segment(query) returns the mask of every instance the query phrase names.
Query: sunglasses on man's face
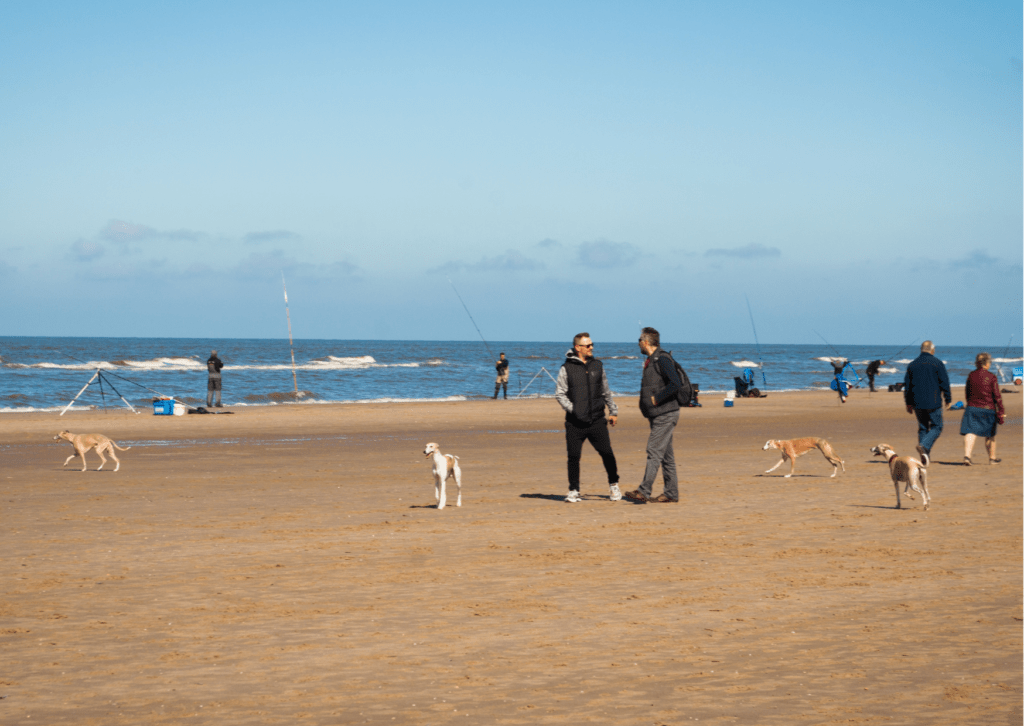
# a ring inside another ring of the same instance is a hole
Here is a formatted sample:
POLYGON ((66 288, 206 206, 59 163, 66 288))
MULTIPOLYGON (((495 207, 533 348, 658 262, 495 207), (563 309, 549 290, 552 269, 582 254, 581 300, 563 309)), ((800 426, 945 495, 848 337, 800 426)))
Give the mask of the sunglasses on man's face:
POLYGON ((585 345, 580 344, 578 347, 585 348, 593 348, 594 346, 594 344, 592 342, 591 344, 585 345))

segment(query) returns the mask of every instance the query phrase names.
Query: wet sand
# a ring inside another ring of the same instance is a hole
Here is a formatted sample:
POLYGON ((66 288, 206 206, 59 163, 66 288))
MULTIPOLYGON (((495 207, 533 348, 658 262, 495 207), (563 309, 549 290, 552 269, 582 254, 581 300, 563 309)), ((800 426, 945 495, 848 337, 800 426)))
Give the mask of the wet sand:
MULTIPOLYGON (((720 397, 703 396, 704 408, 684 410, 676 436, 683 502, 675 505, 611 502, 599 456, 588 446, 583 453, 583 503, 567 504, 562 413, 553 400, 240 408, 234 416, 160 417, 119 411, 0 415, 0 552, 5 570, 0 606, 0 723, 433 724, 615 723, 620 724, 1020 724, 1022 719, 1022 395, 1005 395, 1010 421, 999 431, 1001 465, 987 466, 980 441, 971 467, 963 466, 958 412, 949 412, 929 470, 933 507, 924 512, 919 498, 898 511, 887 465, 867 450, 881 441, 913 454, 917 427, 898 394, 857 392, 843 407, 827 392, 777 394, 724 409, 720 397), (109 435, 124 446, 121 469, 81 472, 79 459, 61 469, 72 447, 50 440, 60 429, 109 435), (760 450, 766 438, 827 437, 847 465, 836 477, 817 451, 798 459, 796 476, 762 475, 780 455, 760 450), (436 510, 424 445, 429 440, 460 456, 464 475, 463 506, 436 510)), ((624 488, 635 488, 643 471, 647 426, 632 399, 620 399, 621 422, 612 435, 624 488)))

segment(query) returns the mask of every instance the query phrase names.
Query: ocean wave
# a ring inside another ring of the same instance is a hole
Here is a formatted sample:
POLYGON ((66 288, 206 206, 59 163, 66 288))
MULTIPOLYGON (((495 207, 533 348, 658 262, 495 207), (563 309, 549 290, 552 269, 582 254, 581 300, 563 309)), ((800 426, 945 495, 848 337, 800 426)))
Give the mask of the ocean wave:
POLYGON ((730 361, 731 364, 737 367, 742 368, 756 368, 760 367, 759 364, 748 360, 744 360, 742 361, 730 361))
POLYGON ((892 367, 879 367, 879 373, 895 374, 900 372, 899 369, 892 367))
POLYGON ((624 355, 620 356, 602 356, 602 359, 607 360, 634 360, 638 359, 638 356, 632 355, 624 355))
POLYGON ((1024 358, 1003 358, 1000 357, 996 358, 992 358, 993 362, 1000 363, 1017 363, 1024 362, 1024 358))
MULTIPOLYGON (((45 361, 31 364, 15 363, 3 363, 4 368, 18 369, 87 371, 102 370, 126 372, 207 372, 206 364, 196 359, 176 357, 161 357, 148 360, 136 361, 129 360, 97 361, 64 364, 45 361)), ((422 365, 435 366, 445 365, 445 360, 438 358, 433 358, 421 363, 417 362, 399 363, 379 363, 372 355, 347 357, 329 356, 294 365, 297 371, 332 371, 355 370, 374 368, 418 368, 422 365)), ((225 365, 223 371, 283 371, 292 370, 291 363, 268 364, 225 365)))

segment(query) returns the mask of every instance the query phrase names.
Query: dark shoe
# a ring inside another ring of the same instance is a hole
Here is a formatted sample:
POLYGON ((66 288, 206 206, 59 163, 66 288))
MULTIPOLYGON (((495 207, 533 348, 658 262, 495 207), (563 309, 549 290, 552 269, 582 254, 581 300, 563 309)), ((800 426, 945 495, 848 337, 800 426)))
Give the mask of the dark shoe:
POLYGON ((678 503, 678 499, 674 499, 670 498, 664 493, 655 498, 649 501, 660 503, 678 503))
POLYGON ((647 503, 648 499, 643 493, 638 490, 633 491, 629 491, 625 492, 622 496, 626 499, 633 502, 638 503, 647 503))
POLYGON ((964 465, 967 466, 971 466, 972 464, 971 458, 965 455, 964 460, 964 465))
POLYGON ((990 458, 989 461, 989 465, 993 465, 997 464, 1001 462, 1001 459, 997 458, 990 458))

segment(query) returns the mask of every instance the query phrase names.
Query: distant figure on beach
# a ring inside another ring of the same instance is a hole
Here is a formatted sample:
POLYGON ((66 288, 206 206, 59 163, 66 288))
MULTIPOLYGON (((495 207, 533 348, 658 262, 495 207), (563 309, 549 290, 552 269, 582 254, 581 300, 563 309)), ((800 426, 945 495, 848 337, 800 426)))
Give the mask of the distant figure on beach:
POLYGON ((580 464, 583 442, 588 440, 599 454, 606 470, 612 502, 622 498, 618 485, 619 478, 608 430, 608 424, 614 427, 617 421, 617 406, 612 397, 602 362, 593 357, 593 344, 588 332, 582 332, 573 338, 573 347, 567 353, 556 382, 556 399, 566 412, 565 422, 569 489, 565 502, 580 502, 580 464), (606 405, 610 416, 604 418, 606 405))
POLYGON ((216 402, 215 407, 222 407, 221 398, 222 382, 221 371, 223 367, 223 363, 219 358, 216 350, 213 350, 207 362, 208 374, 208 382, 207 407, 214 407, 213 398, 216 393, 216 402))
POLYGON ((677 395, 683 384, 671 355, 660 348, 660 334, 655 328, 644 327, 638 342, 640 349, 647 357, 643 369, 639 404, 642 413, 649 422, 650 432, 646 447, 647 461, 643 479, 638 489, 624 494, 626 499, 639 503, 651 502, 674 503, 679 501, 678 480, 673 447, 673 434, 681 413, 677 395), (662 471, 664 492, 656 498, 652 498, 654 480, 660 467, 662 471))
POLYGON ((934 354, 935 349, 932 341, 926 340, 921 344, 921 355, 908 365, 904 380, 904 395, 907 412, 915 414, 919 425, 918 434, 919 444, 916 448, 926 467, 930 462, 930 452, 942 432, 943 424, 942 407, 944 398, 947 408, 951 403, 951 391, 948 375, 944 365, 934 354))
POLYGON ((843 375, 843 371, 848 363, 847 359, 839 358, 829 359, 834 370, 834 380, 831 387, 838 392, 841 402, 844 404, 848 396, 848 384, 843 375))
POLYGON ((878 373, 880 366, 885 364, 886 361, 880 359, 878 360, 874 360, 869 363, 866 369, 866 375, 868 379, 870 392, 875 392, 874 381, 875 378, 878 373))
POLYGON ((967 378, 964 395, 966 406, 961 422, 960 434, 964 436, 964 465, 972 465, 971 457, 975 441, 978 436, 985 436, 985 444, 990 464, 998 464, 1001 460, 996 457, 996 437, 997 425, 1005 423, 1005 412, 1000 391, 998 378, 988 370, 992 361, 990 353, 982 352, 976 356, 976 369, 967 378))
POLYGON ((504 352, 501 352, 499 360, 495 364, 496 371, 495 388, 493 397, 496 401, 500 387, 504 389, 504 399, 507 399, 507 386, 509 378, 509 360, 506 359, 504 352))

